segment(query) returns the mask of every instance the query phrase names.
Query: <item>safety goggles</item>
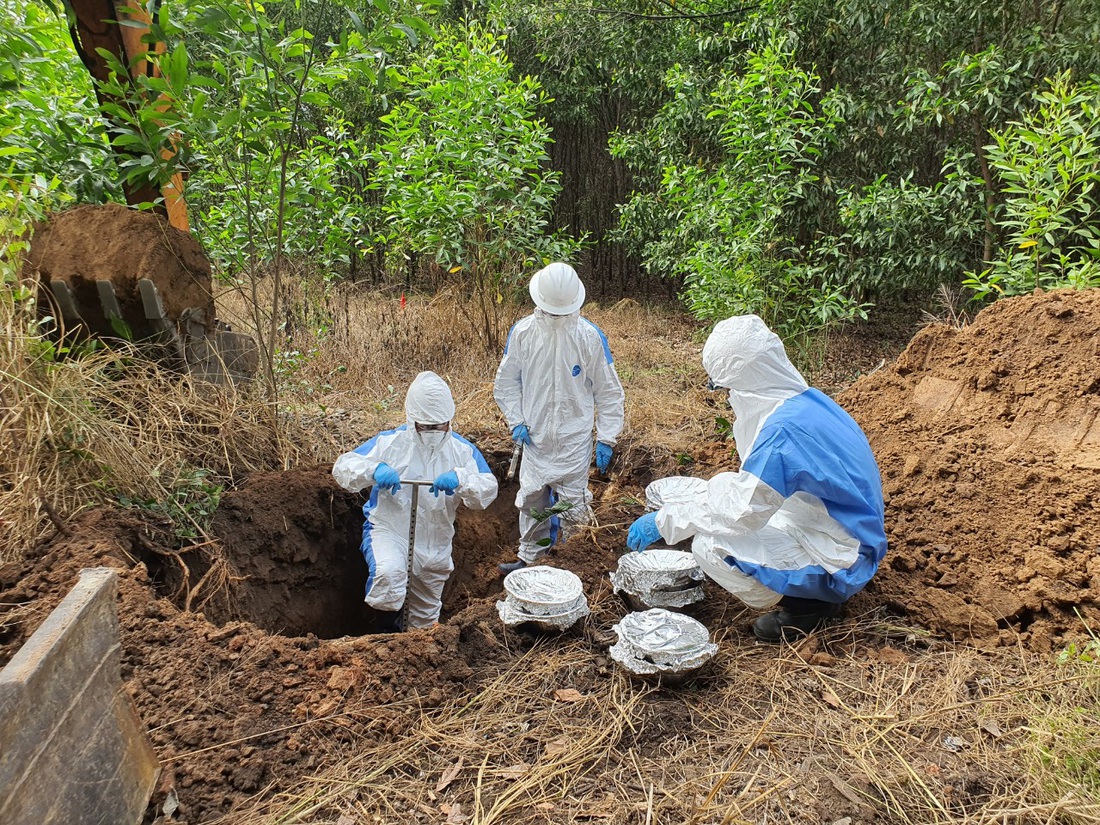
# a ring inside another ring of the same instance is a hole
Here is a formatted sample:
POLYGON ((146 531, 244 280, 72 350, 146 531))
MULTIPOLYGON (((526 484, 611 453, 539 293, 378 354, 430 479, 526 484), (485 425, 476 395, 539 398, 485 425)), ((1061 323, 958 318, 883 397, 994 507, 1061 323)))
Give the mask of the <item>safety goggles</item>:
POLYGON ((444 422, 437 424, 427 424, 415 423, 415 432, 426 432, 439 431, 446 432, 450 430, 450 422, 444 422))
POLYGON ((728 388, 719 385, 715 383, 712 379, 708 378, 706 385, 706 389, 711 392, 715 392, 728 390, 728 388))

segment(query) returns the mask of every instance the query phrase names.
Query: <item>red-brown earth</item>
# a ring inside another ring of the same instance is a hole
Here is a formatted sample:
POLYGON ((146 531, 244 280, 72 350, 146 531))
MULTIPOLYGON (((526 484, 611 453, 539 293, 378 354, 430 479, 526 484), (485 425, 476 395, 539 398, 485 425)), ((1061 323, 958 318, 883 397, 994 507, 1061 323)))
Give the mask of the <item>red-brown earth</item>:
MULTIPOLYGON (((255 476, 224 497, 212 529, 217 543, 178 554, 161 528, 124 511, 98 510, 76 518, 34 557, 0 569, 0 663, 7 660, 72 586, 81 568, 105 565, 120 569, 119 612, 123 635, 123 675, 164 767, 154 804, 173 789, 181 804, 175 821, 208 822, 265 789, 279 788, 344 758, 365 741, 396 741, 424 710, 464 693, 536 644, 535 638, 503 629, 493 606, 501 584, 494 565, 510 556, 515 541, 514 486, 505 486, 487 513, 461 512, 456 539, 456 572, 448 586, 442 623, 434 629, 393 636, 364 636, 371 622, 359 599, 365 573, 358 549, 362 498, 338 489, 324 465, 255 476)), ((934 325, 921 331, 900 359, 841 393, 840 400, 866 430, 883 472, 891 550, 877 579, 850 605, 850 614, 898 617, 938 634, 985 646, 1020 644, 1041 652, 1057 648, 1100 619, 1100 522, 1093 508, 1100 468, 1100 352, 1100 293, 1056 292, 999 302, 963 329, 934 325)), ((644 484, 676 463, 675 456, 655 456, 650 463, 622 466, 609 482, 593 477, 599 527, 558 548, 552 561, 581 575, 594 613, 573 632, 593 651, 591 671, 575 676, 580 683, 606 678, 608 629, 625 611, 608 582, 631 520, 642 512, 644 484)), ((748 612, 712 586, 707 601, 693 612, 730 646, 749 646, 748 612)), ((691 472, 704 476, 728 467, 729 445, 717 433, 709 443, 693 445, 691 472)), ((474 433, 500 478, 509 455, 500 434, 474 433)), ((621 456, 648 454, 626 440, 621 456)))

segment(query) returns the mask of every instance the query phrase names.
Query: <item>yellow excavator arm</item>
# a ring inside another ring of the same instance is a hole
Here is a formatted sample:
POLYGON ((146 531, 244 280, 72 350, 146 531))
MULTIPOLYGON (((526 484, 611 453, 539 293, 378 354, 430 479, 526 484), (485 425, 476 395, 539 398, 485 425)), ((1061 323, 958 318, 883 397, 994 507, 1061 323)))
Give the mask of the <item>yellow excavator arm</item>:
MULTIPOLYGON (((251 336, 234 332, 216 319, 210 263, 199 243, 190 233, 181 174, 160 189, 151 184, 122 183, 128 204, 156 203, 155 214, 127 208, 119 204, 83 205, 51 216, 36 227, 25 265, 39 280, 39 312, 53 320, 58 337, 95 338, 108 342, 122 339, 142 345, 152 356, 199 379, 212 382, 246 381, 256 373, 259 352, 251 336)), ((135 0, 66 0, 72 23, 70 31, 79 56, 95 80, 108 81, 112 66, 100 49, 127 66, 132 80, 159 68, 148 59, 150 20, 145 6, 135 0)), ((111 101, 97 82, 96 91, 101 107, 111 101)), ((150 51, 163 52, 163 44, 155 44, 150 51)), ((119 157, 127 157, 125 149, 114 148, 119 157)))

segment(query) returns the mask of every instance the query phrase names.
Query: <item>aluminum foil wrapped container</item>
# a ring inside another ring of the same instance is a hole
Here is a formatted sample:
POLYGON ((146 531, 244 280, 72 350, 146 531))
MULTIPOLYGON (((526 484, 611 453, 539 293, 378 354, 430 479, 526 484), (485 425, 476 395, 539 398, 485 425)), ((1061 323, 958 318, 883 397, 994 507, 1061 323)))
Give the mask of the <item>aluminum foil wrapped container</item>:
POLYGON ((674 476, 654 480, 646 488, 646 504, 648 510, 657 510, 667 504, 678 504, 695 502, 707 495, 707 480, 688 476, 674 476))
POLYGON ((531 622, 545 630, 565 630, 590 612, 580 578, 570 571, 544 565, 518 569, 504 578, 505 599, 497 602, 498 613, 506 625, 517 625, 531 622))
POLYGON ((639 675, 684 673, 702 666, 717 652, 717 645, 711 642, 706 627, 694 619, 683 614, 657 608, 645 611, 629 613, 613 628, 619 639, 609 650, 611 657, 627 671, 639 675))
POLYGON ((620 557, 617 570, 611 573, 611 580, 615 591, 624 594, 632 604, 639 604, 646 608, 681 608, 702 600, 705 596, 701 585, 705 577, 691 553, 669 548, 652 548, 642 553, 628 553, 620 557))

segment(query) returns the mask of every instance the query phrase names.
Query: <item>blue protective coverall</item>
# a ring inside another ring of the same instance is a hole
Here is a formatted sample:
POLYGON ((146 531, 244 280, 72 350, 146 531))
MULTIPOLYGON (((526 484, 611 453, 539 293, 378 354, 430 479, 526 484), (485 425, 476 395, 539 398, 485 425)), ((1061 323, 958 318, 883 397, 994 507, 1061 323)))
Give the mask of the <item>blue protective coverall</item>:
POLYGON ((881 478, 868 441, 856 422, 833 400, 807 384, 788 359, 780 339, 756 315, 729 318, 716 326, 704 349, 704 366, 715 385, 730 389, 730 403, 736 417, 733 428, 741 465, 740 472, 720 473, 709 481, 705 499, 666 506, 656 513, 656 525, 663 539, 673 544, 693 536, 692 551, 706 575, 754 608, 770 608, 784 596, 841 604, 864 587, 874 575, 887 550, 881 478))
POLYGON ((411 574, 408 568, 408 544, 412 487, 406 484, 395 494, 374 487, 364 508, 365 521, 361 549, 368 566, 365 602, 379 611, 397 611, 409 598, 409 624, 412 629, 429 626, 439 618, 443 588, 453 569, 452 548, 455 515, 459 502, 473 509, 485 509, 497 496, 497 481, 477 447, 453 431, 416 433, 415 424, 439 424, 451 421, 455 407, 448 385, 433 372, 421 372, 412 383, 406 397, 406 424, 379 434, 336 460, 332 472, 339 485, 355 493, 373 484, 375 469, 383 462, 394 468, 402 479, 434 480, 441 474, 454 470, 459 483, 454 495, 434 495, 422 487, 418 496, 415 549, 411 574))

